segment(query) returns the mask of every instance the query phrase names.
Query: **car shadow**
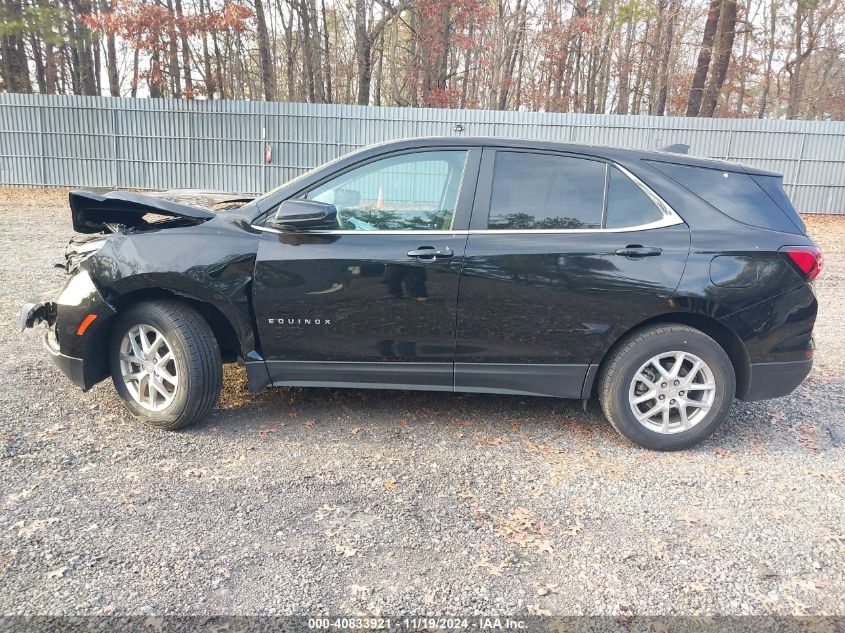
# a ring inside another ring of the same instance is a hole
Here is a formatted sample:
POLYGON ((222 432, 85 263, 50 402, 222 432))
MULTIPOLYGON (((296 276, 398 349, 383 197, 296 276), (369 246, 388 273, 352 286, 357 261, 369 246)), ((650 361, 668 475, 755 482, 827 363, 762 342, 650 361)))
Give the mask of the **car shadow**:
MULTIPOLYGON (((244 369, 228 364, 218 410, 205 422, 187 431, 201 433, 210 432, 239 435, 281 436, 298 441, 347 439, 366 430, 368 435, 375 433, 400 437, 420 436, 420 430, 473 439, 480 444, 501 445, 517 440, 524 445, 538 444, 562 449, 585 446, 600 450, 609 449, 655 454, 632 444, 616 433, 593 398, 584 408, 582 401, 529 396, 416 391, 272 387, 253 393, 248 391, 244 369)), ((712 437, 687 451, 705 453, 746 450, 769 451, 821 450, 832 445, 824 422, 806 415, 816 400, 817 385, 810 381, 811 386, 803 386, 788 398, 753 403, 735 402, 728 418, 712 437)), ((834 390, 837 385, 824 385, 834 390)))

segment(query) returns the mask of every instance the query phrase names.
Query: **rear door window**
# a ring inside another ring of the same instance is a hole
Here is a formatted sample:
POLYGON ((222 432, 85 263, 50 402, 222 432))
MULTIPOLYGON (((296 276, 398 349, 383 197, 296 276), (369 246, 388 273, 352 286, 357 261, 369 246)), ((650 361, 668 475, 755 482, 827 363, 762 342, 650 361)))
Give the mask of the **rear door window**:
POLYGON ((592 229, 601 227, 605 190, 606 164, 600 161, 549 154, 522 152, 498 151, 495 159, 488 228, 496 230, 592 229))

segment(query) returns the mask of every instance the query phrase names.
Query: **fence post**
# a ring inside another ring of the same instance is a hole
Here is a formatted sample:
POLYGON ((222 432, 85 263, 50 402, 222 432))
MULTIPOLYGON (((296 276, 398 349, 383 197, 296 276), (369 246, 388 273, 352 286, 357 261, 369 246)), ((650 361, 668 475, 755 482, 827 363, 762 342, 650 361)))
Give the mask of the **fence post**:
POLYGON ((117 129, 117 111, 114 106, 114 102, 112 99, 111 104, 111 129, 112 171, 112 187, 117 190, 119 187, 118 156, 117 129))
POLYGON ((40 174, 41 172, 40 181, 40 186, 47 186, 46 169, 45 144, 44 133, 44 118, 43 105, 39 104, 38 106, 39 122, 39 150, 40 174))
MULTIPOLYGON (((796 198, 796 191, 797 187, 800 182, 802 163, 804 157, 804 153, 806 136, 806 132, 802 132, 800 148, 795 177, 793 182, 791 194, 790 196, 794 205, 796 198)), ((803 209, 798 209, 801 212, 807 211, 803 209)))

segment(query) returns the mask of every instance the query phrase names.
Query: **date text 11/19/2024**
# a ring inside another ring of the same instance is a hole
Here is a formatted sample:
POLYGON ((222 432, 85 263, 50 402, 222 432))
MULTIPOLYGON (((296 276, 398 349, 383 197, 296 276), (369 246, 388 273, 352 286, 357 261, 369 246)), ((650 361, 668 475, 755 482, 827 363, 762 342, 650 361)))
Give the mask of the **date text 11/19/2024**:
POLYGON ((450 617, 408 617, 400 619, 373 617, 329 618, 308 618, 308 630, 341 630, 345 629, 354 630, 414 630, 418 631, 443 630, 527 630, 528 625, 525 620, 507 617, 487 616, 472 618, 450 617))

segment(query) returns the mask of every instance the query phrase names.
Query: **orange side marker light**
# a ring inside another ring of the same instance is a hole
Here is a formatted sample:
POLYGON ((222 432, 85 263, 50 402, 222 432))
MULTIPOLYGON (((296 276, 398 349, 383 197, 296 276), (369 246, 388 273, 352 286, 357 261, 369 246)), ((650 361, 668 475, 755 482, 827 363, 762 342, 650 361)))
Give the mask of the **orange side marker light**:
POLYGON ((97 318, 97 314, 88 314, 83 320, 80 324, 76 332, 77 335, 83 335, 92 322, 97 318))

